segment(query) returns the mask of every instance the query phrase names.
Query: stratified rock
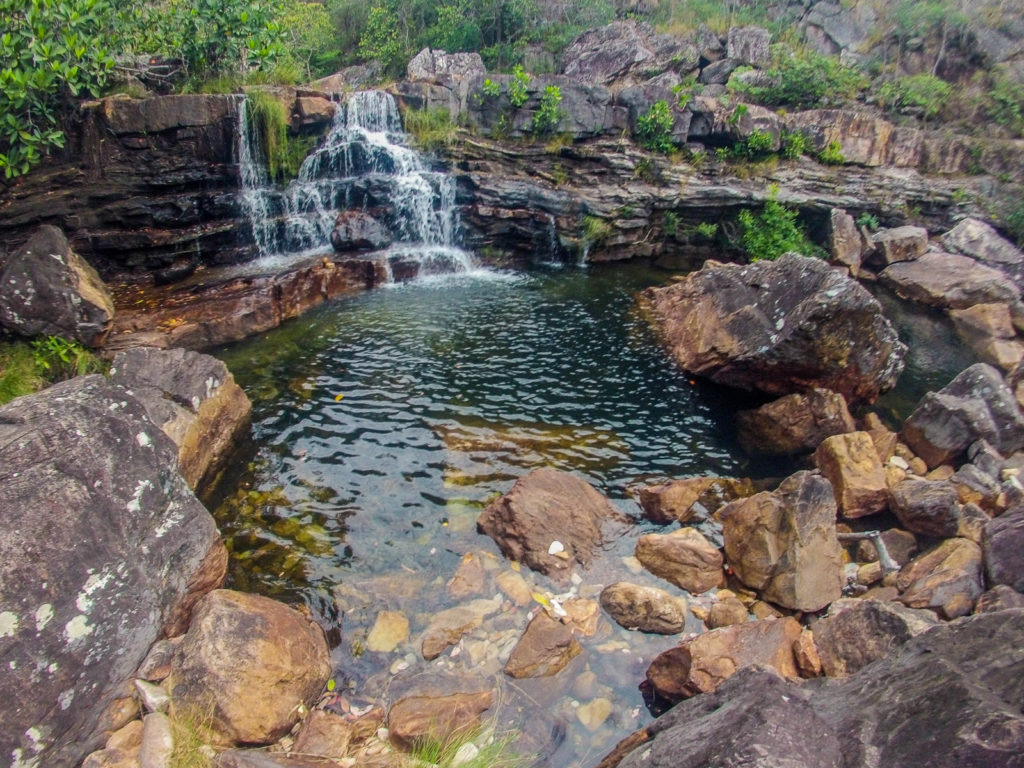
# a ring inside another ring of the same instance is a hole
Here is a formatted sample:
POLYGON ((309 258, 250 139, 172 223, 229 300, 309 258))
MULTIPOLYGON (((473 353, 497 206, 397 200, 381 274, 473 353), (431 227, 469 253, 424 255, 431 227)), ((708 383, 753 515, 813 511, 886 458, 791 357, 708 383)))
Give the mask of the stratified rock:
POLYGON ((723 558, 717 547, 712 544, 699 532, 692 528, 683 528, 668 534, 647 534, 640 537, 635 548, 635 555, 648 571, 693 594, 700 594, 720 584, 723 578, 723 558))
POLYGON ((816 611, 840 597, 843 582, 841 550, 835 532, 836 504, 831 484, 825 479, 805 471, 790 476, 773 492, 764 492, 726 505, 717 515, 723 527, 726 559, 740 581, 761 593, 764 599, 795 610, 816 611))
POLYGON ((486 69, 479 53, 469 52, 448 53, 442 50, 433 50, 425 47, 407 64, 407 79, 414 81, 423 80, 443 82, 486 74, 486 69))
POLYGON ((912 450, 932 468, 957 460, 970 445, 979 440, 986 440, 1005 456, 1024 447, 1024 418, 1012 392, 996 369, 986 364, 979 363, 967 368, 937 393, 931 392, 925 395, 905 423, 902 432, 902 437, 912 450))
POLYGON ((872 400, 893 385, 901 370, 906 349, 874 298, 860 285, 820 260, 789 253, 774 261, 762 261, 743 266, 706 263, 702 269, 673 285, 646 291, 653 317, 674 359, 684 369, 722 384, 780 395, 821 387, 841 393, 851 403, 872 400))
POLYGON ((889 266, 879 274, 882 282, 902 297, 930 306, 947 309, 962 309, 979 303, 1014 302, 1020 299, 1020 289, 1005 277, 1002 272, 983 265, 968 257, 940 252, 928 252, 915 260, 896 263, 889 266))
POLYGON ((4 694, 0 710, 0 760, 58 767, 73 766, 102 744, 102 713, 131 689, 126 685, 154 642, 186 617, 196 600, 222 581, 228 559, 213 519, 176 471, 177 448, 148 418, 142 405, 124 389, 99 376, 86 376, 59 384, 37 394, 23 397, 0 408, 0 507, 4 522, 0 537, 0 684, 4 694))
POLYGON ((768 619, 720 628, 699 635, 659 655, 647 669, 647 681, 659 695, 671 701, 713 691, 739 669, 755 665, 767 665, 782 675, 795 678, 799 676, 791 648, 803 629, 795 619, 788 617, 781 619, 768 619))
POLYGON ((567 473, 545 469, 534 471, 518 480, 511 490, 486 508, 477 520, 478 529, 495 540, 504 555, 546 575, 561 578, 567 578, 574 561, 585 567, 589 564, 593 551, 601 543, 601 523, 617 513, 609 500, 580 478, 567 473), (558 541, 563 547, 552 546, 558 541))
POLYGON ((1003 237, 990 225, 977 219, 966 218, 942 236, 942 243, 949 251, 967 256, 987 266, 1000 270, 1012 279, 1020 288, 1024 289, 1024 253, 1003 237))
POLYGON ((644 632, 670 635, 682 632, 685 627, 686 613, 686 602, 684 598, 675 596, 661 589, 622 582, 618 582, 605 588, 601 593, 600 602, 605 611, 621 626, 627 629, 644 632))
POLYGON ((824 440, 814 453, 814 462, 833 486, 839 511, 846 518, 856 518, 881 512, 887 508, 889 494, 884 470, 870 435, 866 432, 851 432, 830 437, 824 440))
POLYGON ((928 246, 928 233, 925 228, 913 226, 903 226, 890 229, 883 229, 872 235, 872 242, 884 265, 888 266, 898 262, 913 261, 924 255, 928 246))
POLYGON ((105 286, 94 269, 71 248, 62 231, 54 226, 44 225, 37 230, 23 247, 8 257, 0 270, 0 326, 14 334, 25 336, 60 336, 93 347, 102 345, 114 315, 114 304, 105 286))
POLYGON ((726 53, 727 58, 738 60, 740 63, 757 67, 766 67, 771 61, 770 51, 771 35, 769 31, 763 28, 754 26, 732 27, 728 30, 726 53))
POLYGON ((1019 592, 1024 592, 1024 507, 1018 507, 988 522, 984 530, 983 547, 985 568, 989 583, 993 585, 1006 585, 1019 592))
POLYGON ((471 693, 460 693, 438 696, 408 696, 398 700, 391 708, 388 714, 389 737, 398 745, 406 749, 430 741, 444 745, 455 743, 470 737, 480 729, 482 714, 492 707, 494 696, 490 690, 471 693))
POLYGON ((172 663, 171 684, 172 705, 175 711, 208 714, 210 730, 227 743, 269 744, 287 733, 298 720, 300 706, 311 707, 330 675, 329 653, 323 631, 292 608, 266 597, 227 590, 217 590, 206 596, 197 606, 189 630, 177 649, 172 663))
POLYGON ((481 625, 486 617, 501 609, 501 597, 492 600, 480 599, 438 612, 433 615, 429 624, 423 635, 421 643, 421 652, 424 658, 429 661, 437 657, 449 647, 459 642, 463 635, 481 625))
POLYGON ((854 431, 855 425, 842 396, 830 390, 815 388, 809 392, 787 395, 756 409, 738 412, 736 416, 740 443, 744 450, 750 455, 792 455, 814 450, 824 439, 831 436, 854 431))
POLYGON ((382 224, 368 214, 358 211, 344 210, 339 213, 333 230, 330 236, 331 243, 336 252, 379 250, 388 246, 392 241, 391 235, 382 224))
POLYGON ((648 79, 650 72, 662 72, 668 69, 686 73, 696 70, 699 55, 695 46, 688 41, 668 35, 657 34, 649 24, 632 20, 623 20, 581 33, 562 51, 563 74, 584 83, 601 85, 618 84, 633 84, 648 79))
POLYGON ((638 500, 647 518, 654 522, 664 524, 674 522, 684 523, 694 518, 696 512, 695 505, 700 505, 708 512, 714 512, 727 502, 751 495, 755 492, 754 486, 749 479, 702 477, 674 480, 667 483, 639 488, 638 500))
POLYGON ((141 347, 120 352, 115 358, 110 371, 111 380, 123 386, 142 402, 148 415, 178 446, 178 467, 190 487, 198 491, 204 489, 222 471, 250 426, 251 404, 225 365, 211 356, 181 349, 165 350, 141 347))
POLYGON ((975 602, 984 591, 981 548, 972 541, 961 538, 952 538, 944 541, 936 548, 914 559, 901 570, 897 579, 897 585, 902 592, 899 600, 911 608, 927 608, 937 612, 942 618, 951 619, 969 614, 973 609, 975 602))
POLYGON ((935 625, 937 621, 932 611, 910 609, 898 603, 863 599, 841 599, 831 605, 827 616, 814 624, 814 639, 825 674, 830 677, 843 677, 853 674, 869 663, 887 657, 896 648, 935 625))
POLYGON ((786 117, 786 130, 802 133, 812 151, 820 153, 830 145, 837 145, 845 163, 875 167, 884 165, 900 167, 917 167, 921 162, 923 146, 922 132, 916 129, 898 128, 891 123, 866 112, 840 109, 820 109, 794 113, 786 117))
POLYGON ((582 649, 576 638, 572 627, 555 620, 542 611, 531 620, 512 652, 504 668, 505 673, 514 678, 542 677, 556 675, 575 657, 581 653, 582 649))

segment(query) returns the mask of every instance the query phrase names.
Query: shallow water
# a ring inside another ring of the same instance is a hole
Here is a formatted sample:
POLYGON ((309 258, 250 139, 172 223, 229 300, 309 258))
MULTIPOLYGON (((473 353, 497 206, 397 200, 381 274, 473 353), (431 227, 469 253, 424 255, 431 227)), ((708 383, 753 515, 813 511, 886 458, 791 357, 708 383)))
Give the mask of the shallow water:
MULTIPOLYGON (((226 483, 233 489, 215 512, 232 555, 230 585, 307 605, 333 641, 338 689, 355 703, 389 698, 408 677, 435 673, 488 675, 500 688, 497 722, 525 734, 521 749, 538 755, 536 765, 581 766, 594 765, 615 742, 651 719, 637 688, 651 659, 679 639, 628 632, 604 618, 596 637, 582 639, 584 652, 556 677, 514 682, 502 676, 495 649, 507 650, 526 624, 528 609, 507 604, 454 651, 429 664, 419 656, 418 636, 436 611, 460 603, 444 587, 466 553, 481 553, 488 572, 481 598, 497 595, 492 577, 509 568, 490 539, 475 532, 475 520, 484 505, 532 468, 551 467, 577 473, 607 494, 634 524, 610 524, 603 552, 572 592, 595 599, 601 587, 619 579, 675 589, 647 574, 633 574, 628 560, 638 536, 655 528, 642 520, 628 490, 633 484, 689 475, 772 476, 789 470, 785 464, 749 463, 734 442, 731 413, 753 401, 694 382, 669 363, 637 309, 637 292, 670 276, 643 267, 589 267, 510 273, 483 271, 392 286, 330 304, 275 331, 219 352, 254 403, 252 461, 226 483), (366 637, 379 610, 401 611, 410 621, 412 638, 390 653, 365 650, 366 637), (586 727, 579 711, 600 698, 613 701, 612 714, 599 727, 586 727)), ((535 592, 557 594, 568 589, 522 569, 535 592)), ((932 354, 947 360, 956 345, 944 336, 927 341, 932 354)), ((893 395, 891 408, 899 413, 907 396, 893 395)))

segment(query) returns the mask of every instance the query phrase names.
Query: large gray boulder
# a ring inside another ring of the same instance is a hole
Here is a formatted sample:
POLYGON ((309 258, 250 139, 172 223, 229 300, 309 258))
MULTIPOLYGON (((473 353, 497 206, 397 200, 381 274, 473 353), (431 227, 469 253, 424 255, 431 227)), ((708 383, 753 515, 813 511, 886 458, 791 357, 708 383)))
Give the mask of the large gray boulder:
POLYGON ((179 632, 196 600, 223 580, 227 556, 212 518, 177 471, 177 447, 148 417, 142 404, 122 388, 97 375, 62 383, 40 393, 18 399, 0 409, 0 507, 4 519, 0 536, 0 687, 5 693, 0 708, 0 762, 12 765, 59 768, 75 766, 101 743, 102 713, 109 708, 159 636, 179 632))
POLYGON ((904 298, 930 306, 946 309, 962 309, 979 304, 1016 302, 1020 297, 1020 289, 1001 271, 982 264, 967 256, 937 252, 929 252, 912 261, 900 261, 885 268, 880 274, 881 281, 904 298))
POLYGON ((941 241, 948 250, 974 259, 984 265, 1000 270, 1010 277, 1019 288, 1024 288, 1024 253, 1001 235, 987 223, 977 219, 966 218, 942 236, 941 241))
POLYGON ((602 27, 586 31, 573 40, 562 54, 563 74, 584 83, 606 85, 627 85, 639 83, 649 78, 651 73, 671 70, 687 74, 697 68, 699 57, 698 49, 691 41, 669 35, 656 34, 649 24, 630 19, 617 21, 602 27))
POLYGON ((72 250, 62 231, 54 226, 46 225, 39 228, 24 246, 8 258, 0 271, 0 326, 17 335, 30 336, 54 335, 77 341, 87 346, 100 346, 109 330, 114 314, 113 302, 102 281, 94 269, 72 250))
POLYGON ((460 80, 464 78, 486 74, 486 69, 478 52, 467 52, 448 53, 443 50, 433 50, 428 47, 421 50, 407 65, 407 78, 413 81, 441 81, 460 80))
POLYGON ((646 291, 654 322, 674 358, 683 369, 721 384, 780 395, 821 387, 840 393, 851 403, 871 401, 893 386, 902 369, 906 349, 878 303, 860 284, 819 260, 788 252, 775 261, 763 261, 741 266, 708 262, 701 270, 672 285, 646 291))

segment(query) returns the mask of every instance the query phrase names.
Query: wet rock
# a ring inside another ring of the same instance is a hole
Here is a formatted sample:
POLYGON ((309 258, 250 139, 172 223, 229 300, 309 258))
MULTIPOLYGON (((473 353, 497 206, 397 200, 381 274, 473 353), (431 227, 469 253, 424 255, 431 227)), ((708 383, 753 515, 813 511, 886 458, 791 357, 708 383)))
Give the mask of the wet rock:
POLYGON ((490 690, 472 693, 459 693, 443 696, 409 696, 398 700, 391 708, 388 715, 389 734, 392 741, 404 749, 429 741, 448 744, 470 737, 478 731, 481 725, 481 715, 493 706, 493 694, 490 690))
POLYGON ((662 589, 637 585, 624 582, 618 582, 605 588, 601 594, 600 602, 605 611, 621 626, 627 629, 643 632, 671 635, 681 633, 685 627, 686 613, 686 601, 681 597, 677 597, 662 589))
POLYGON ((1006 585, 1019 592, 1024 592, 1024 507, 1017 507, 988 522, 984 529, 983 546, 985 569, 989 583, 993 585, 1006 585))
POLYGON ((341 758, 347 755, 349 745, 353 739, 354 727, 353 723, 340 715, 320 709, 313 709, 302 723, 291 751, 303 755, 341 758))
POLYGON ((123 351, 115 357, 110 373, 111 380, 123 386, 142 402, 149 417, 178 445, 178 467, 191 488, 201 492, 214 480, 233 455, 250 425, 251 403, 224 364, 211 356, 182 349, 162 350, 146 347, 123 351))
POLYGON ((903 439, 930 468, 958 460, 971 444, 979 440, 986 440, 1005 456, 1024 447, 1024 419, 1013 394, 997 370, 986 364, 979 363, 967 368, 937 393, 931 392, 925 395, 905 423, 902 432, 903 439))
POLYGON ((720 584, 723 579, 723 559, 719 550, 697 531, 691 528, 683 528, 668 534, 647 534, 639 538, 635 550, 635 555, 649 572, 693 594, 700 594, 720 584))
POLYGON ((841 553, 835 530, 836 504, 831 485, 826 479, 807 472, 800 472, 786 479, 775 492, 763 492, 749 498, 727 504, 717 515, 724 528, 726 560, 743 584, 759 591, 764 599, 795 610, 818 610, 840 597, 843 581, 841 553))
POLYGON ((1024 595, 1008 586, 1004 585, 997 585, 981 595, 975 605, 974 613, 985 613, 1018 608, 1024 608, 1024 595))
POLYGON ((695 505, 699 505, 709 512, 713 512, 729 501, 751 495, 755 492, 753 484, 747 479, 698 477, 675 480, 668 483, 639 488, 638 500, 646 516, 653 522, 664 524, 674 522, 684 523, 693 519, 697 512, 695 505))
POLYGON ((978 219, 965 218, 942 236, 941 241, 949 251, 967 256, 985 265, 1002 271, 1014 281, 1019 287, 1024 288, 1024 253, 1001 235, 990 225, 978 219))
POLYGON ((615 83, 623 85, 641 82, 649 78, 649 71, 662 72, 668 69, 686 73, 696 69, 699 54, 692 43, 677 37, 657 34, 649 24, 632 20, 622 20, 584 32, 575 38, 562 53, 563 72, 567 76, 583 83, 605 85, 615 83))
POLYGON ((999 271, 983 265, 965 256, 936 252, 929 252, 912 261, 899 262, 886 267, 880 274, 881 281, 902 297, 930 306, 947 309, 959 309, 982 303, 1015 302, 1020 298, 1020 289, 1011 282, 999 271))
POLYGON ((595 636, 600 618, 600 606, 598 601, 585 598, 571 598, 562 605, 566 615, 557 617, 562 623, 572 627, 577 634, 586 637, 595 636))
POLYGON ((592 732, 598 730, 605 722, 611 714, 613 710, 613 704, 609 699, 601 697, 580 705, 576 712, 577 718, 583 726, 592 732))
POLYGON ((335 226, 330 236, 331 243, 336 252, 343 252, 377 250, 387 247, 392 241, 391 235, 382 224, 370 215, 360 211, 344 210, 338 214, 335 226))
POLYGON ((893 650, 936 624, 936 617, 931 611, 911 609, 898 603, 863 599, 841 599, 830 605, 829 614, 814 625, 814 639, 825 674, 830 677, 843 677, 853 674, 871 662, 887 657, 893 650))
POLYGON ((890 229, 883 229, 872 235, 872 242, 885 267, 900 262, 913 261, 924 255, 928 247, 928 234, 925 228, 913 226, 904 226, 890 229))
POLYGON ((793 645, 803 629, 795 619, 787 617, 782 619, 768 619, 716 629, 697 636, 659 655, 648 668, 646 677, 653 690, 666 699, 674 701, 713 691, 739 669, 755 665, 764 665, 787 677, 799 677, 793 653, 793 645))
POLYGON ((768 30, 754 26, 731 27, 728 32, 726 51, 727 58, 737 60, 742 64, 763 68, 771 63, 770 49, 771 35, 768 30))
POLYGON ((497 576, 495 580, 498 587, 508 598, 521 607, 528 605, 532 602, 532 591, 529 585, 521 575, 513 570, 503 572, 497 576))
POLYGON ((338 106, 335 102, 321 96, 296 96, 294 110, 295 116, 292 123, 293 129, 298 130, 302 128, 323 127, 331 124, 338 106))
POLYGON ((478 519, 478 529, 495 540, 504 555, 546 575, 563 579, 568 577, 574 561, 585 567, 589 564, 593 551, 601 543, 601 525, 604 520, 617 514, 609 500, 584 481, 568 473, 545 469, 534 471, 518 480, 510 491, 487 507, 478 519), (550 551, 555 541, 563 545, 556 555, 550 551))
POLYGON ((913 608, 926 608, 936 612, 945 619, 951 619, 970 614, 976 601, 984 591, 981 547, 973 542, 963 538, 953 538, 944 541, 934 549, 914 559, 901 570, 897 579, 897 586, 902 592, 899 599, 903 604, 913 608))
POLYGON ((504 668, 504 673, 514 678, 541 677, 556 675, 575 657, 581 653, 582 649, 574 634, 572 627, 561 623, 553 619, 544 612, 539 612, 530 622, 512 652, 504 668))
POLYGON ((109 330, 114 314, 114 305, 106 288, 93 267, 72 250, 63 232, 54 226, 45 225, 37 229, 25 245, 0 264, 0 326, 13 334, 24 336, 60 336, 93 347, 101 346, 109 330))
POLYGON ((706 622, 707 626, 711 629, 745 623, 750 617, 747 607, 735 596, 731 596, 711 604, 706 622))
POLYGON ((323 631, 292 608, 268 598, 226 590, 216 590, 199 602, 187 634, 177 649, 172 666, 172 706, 179 711, 210 712, 210 729, 227 743, 268 744, 286 734, 298 720, 300 706, 311 707, 330 675, 329 655, 323 631))
POLYGON ((409 637, 409 622, 403 613, 392 611, 380 611, 366 639, 366 648, 372 652, 391 653, 400 645, 406 642, 409 637))
POLYGON ((481 625, 486 617, 501 609, 501 598, 496 598, 492 600, 480 599, 439 612, 433 615, 421 641, 421 652, 424 658, 429 661, 437 657, 449 647, 459 642, 462 636, 481 625))
POLYGON ((16 400, 0 408, 0 507, 6 524, 0 534, 0 638, 0 687, 6 694, 0 708, 0 755, 19 754, 42 765, 75 765, 103 742, 102 729, 124 725, 109 723, 100 715, 129 693, 129 681, 155 641, 187 615, 196 600, 223 580, 227 556, 213 520, 175 469, 177 451, 172 441, 151 422, 139 401, 101 376, 84 376, 16 400))
POLYGON ((486 74, 486 69, 478 52, 469 52, 448 53, 442 50, 433 50, 425 47, 407 64, 407 79, 414 81, 424 80, 445 82, 486 74))
POLYGON ((866 432, 851 432, 830 437, 823 441, 814 454, 814 462, 833 486, 840 514, 848 518, 857 518, 885 511, 889 494, 885 473, 870 435, 866 432))
POLYGON ((812 451, 827 437, 854 431, 856 427, 842 396, 830 390, 816 388, 806 393, 797 393, 785 396, 756 409, 738 412, 736 416, 740 443, 744 450, 750 455, 792 455, 812 451))
POLYGON ((476 553, 467 553, 461 560, 455 574, 446 586, 449 594, 455 599, 460 600, 483 592, 486 586, 487 575, 482 561, 476 553))
POLYGON ((702 269, 673 285, 646 291, 653 319, 673 357, 683 369, 725 385, 783 395, 820 386, 841 393, 850 403, 870 401, 893 385, 902 368, 905 349, 875 299, 855 281, 839 273, 823 261, 789 253, 774 261, 762 261, 743 266, 706 263, 702 269))

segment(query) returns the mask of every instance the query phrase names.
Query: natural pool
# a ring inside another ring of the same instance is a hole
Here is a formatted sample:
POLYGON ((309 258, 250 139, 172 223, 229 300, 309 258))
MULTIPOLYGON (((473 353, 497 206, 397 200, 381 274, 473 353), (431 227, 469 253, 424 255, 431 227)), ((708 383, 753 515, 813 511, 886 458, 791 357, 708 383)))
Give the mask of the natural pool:
MULTIPOLYGON (((356 705, 389 698, 402 681, 427 674, 490 676, 499 689, 496 722, 525 734, 521 748, 537 755, 536 765, 592 766, 621 738, 651 719, 638 688, 648 663, 677 640, 625 631, 604 617, 596 635, 582 640, 584 652, 556 677, 513 681, 501 675, 501 662, 527 623, 529 609, 506 602, 454 650, 429 663, 419 655, 418 636, 437 611, 471 599, 495 597, 494 577, 509 568, 490 539, 475 532, 475 519, 487 502, 533 468, 550 467, 577 473, 608 495, 633 523, 609 524, 604 551, 573 591, 595 599, 602 586, 621 580, 675 589, 645 573, 634 573, 629 560, 637 537, 655 527, 641 520, 629 486, 688 475, 778 476, 790 466, 747 461, 733 440, 731 413, 755 401, 692 381, 669 362, 638 311, 636 293, 671 276, 645 267, 594 267, 550 268, 521 273, 482 271, 395 285, 331 304, 291 324, 219 352, 254 403, 251 461, 225 483, 230 489, 215 513, 232 555, 230 585, 304 604, 327 631, 334 648, 337 688, 356 705), (409 639, 388 654, 366 649, 367 634, 381 610, 401 612, 410 623, 409 639), (480 553, 486 572, 478 595, 454 598, 445 586, 466 553, 480 553), (613 704, 605 720, 593 714, 602 700, 613 704)), ((963 367, 944 331, 925 318, 929 349, 956 372, 963 367)), ((568 589, 522 569, 535 592, 554 594, 568 589)), ((892 407, 899 410, 907 396, 896 395, 892 407)), ((916 319, 911 315, 905 326, 913 336, 916 319)))

